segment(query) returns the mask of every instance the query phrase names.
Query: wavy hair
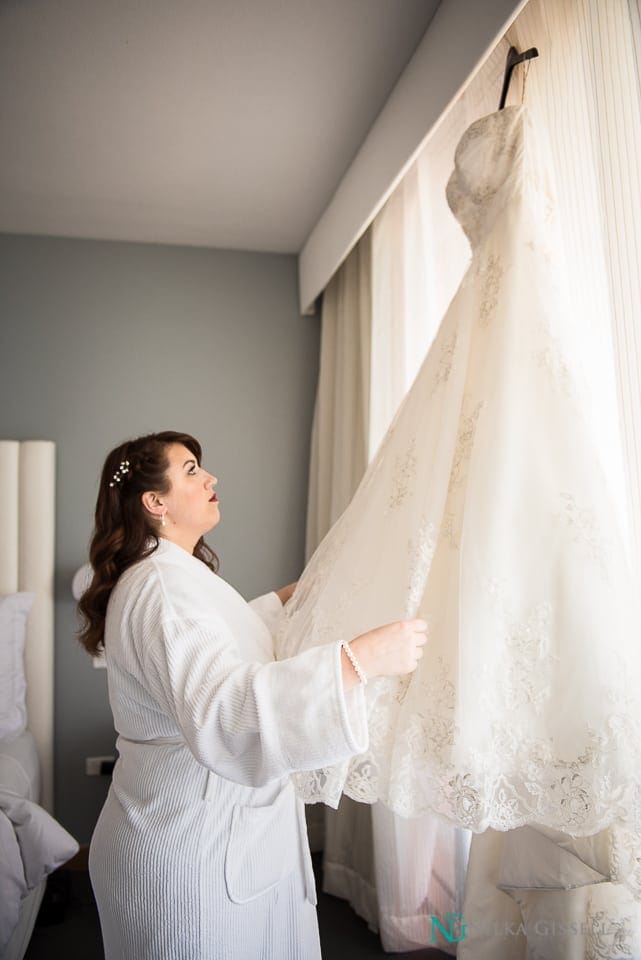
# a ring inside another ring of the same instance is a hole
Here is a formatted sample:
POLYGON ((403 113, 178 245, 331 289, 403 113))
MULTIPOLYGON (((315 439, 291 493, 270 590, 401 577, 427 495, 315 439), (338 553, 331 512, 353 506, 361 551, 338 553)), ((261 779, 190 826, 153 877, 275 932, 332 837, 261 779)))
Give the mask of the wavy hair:
MULTIPOLYGON (((149 556, 158 548, 159 538, 153 520, 143 506, 140 496, 147 491, 169 493, 168 466, 168 447, 181 443, 192 453, 200 466, 202 453, 200 443, 189 434, 166 431, 144 436, 124 443, 113 449, 106 458, 101 476, 95 512, 95 525, 90 544, 89 557, 93 572, 92 582, 78 603, 81 622, 79 641, 92 656, 97 656, 104 648, 104 630, 107 605, 112 591, 121 574, 135 563, 149 556), (129 464, 126 473, 118 469, 126 460, 129 464)), ((201 536, 192 554, 216 573, 219 565, 218 558, 201 536)))

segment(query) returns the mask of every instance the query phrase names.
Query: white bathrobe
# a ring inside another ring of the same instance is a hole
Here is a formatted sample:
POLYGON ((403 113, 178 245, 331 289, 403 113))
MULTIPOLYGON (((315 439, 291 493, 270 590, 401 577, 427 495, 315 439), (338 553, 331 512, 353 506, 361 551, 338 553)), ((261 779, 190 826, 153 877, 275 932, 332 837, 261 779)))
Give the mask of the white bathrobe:
MULTIPOLYGON (((368 743, 363 688, 343 694, 339 646, 317 647, 280 663, 273 660, 271 632, 256 611, 228 584, 182 548, 162 539, 156 552, 122 574, 108 603, 105 637, 110 702, 118 735, 118 757, 109 793, 91 841, 89 868, 101 920, 106 960, 310 960, 320 958, 315 889, 302 806, 288 777, 292 771, 320 767, 364 751, 368 743)), ((278 598, 273 594, 256 604, 263 616, 273 614, 278 598)))

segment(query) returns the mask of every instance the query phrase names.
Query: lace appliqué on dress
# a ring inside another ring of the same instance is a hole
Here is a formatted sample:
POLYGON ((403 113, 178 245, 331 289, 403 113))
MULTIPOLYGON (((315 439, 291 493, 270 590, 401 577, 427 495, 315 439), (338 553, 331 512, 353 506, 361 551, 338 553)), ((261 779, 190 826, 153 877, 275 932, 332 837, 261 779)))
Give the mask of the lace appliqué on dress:
POLYGON ((560 495, 562 502, 561 512, 557 515, 559 520, 565 524, 571 533, 573 541, 583 548, 588 557, 595 562, 605 577, 607 573, 608 552, 606 543, 600 532, 599 525, 593 510, 579 506, 575 496, 570 493, 562 492, 560 495))
POLYGON ((404 502, 411 490, 411 484, 416 472, 416 440, 412 437, 403 456, 396 456, 392 482, 392 489, 389 499, 386 513, 390 513, 400 507, 404 502))
POLYGON ((439 386, 446 383, 449 379, 454 360, 457 341, 456 333, 445 343, 441 347, 437 370, 434 379, 432 393, 436 392, 439 386))
POLYGON ((441 538, 453 549, 459 549, 459 536, 456 515, 452 512, 447 512, 444 516, 441 528, 441 538))
POLYGON ((504 271, 503 263, 497 255, 490 254, 484 263, 480 264, 476 270, 481 283, 480 305, 478 319, 479 325, 484 328, 489 326, 499 301, 499 294, 504 271))
POLYGON ((508 605, 505 586, 494 579, 487 583, 488 594, 492 599, 500 627, 497 637, 497 665, 489 676, 485 677, 483 685, 485 691, 492 691, 491 699, 484 693, 484 702, 496 709, 498 705, 495 698, 495 692, 500 691, 502 699, 500 709, 503 716, 507 712, 529 704, 539 714, 549 695, 553 659, 550 655, 550 630, 553 612, 550 602, 540 603, 530 610, 523 619, 519 619, 508 605))
POLYGON ((469 461, 474 442, 478 422, 484 403, 478 402, 471 413, 461 419, 450 476, 448 490, 452 491, 461 483, 464 465, 469 461))
POLYGON ((415 540, 411 539, 408 543, 409 567, 409 582, 404 614, 407 619, 415 617, 417 610, 425 589, 425 585, 436 547, 435 526, 433 522, 427 520, 423 517, 415 540))
POLYGON ((589 915, 587 927, 586 948, 586 960, 635 960, 633 949, 632 916, 616 916, 604 910, 599 910, 589 915))
POLYGON ((568 399, 576 403, 576 392, 574 379, 568 367, 563 358, 560 350, 556 344, 552 343, 539 351, 535 358, 540 368, 546 370, 563 395, 568 399))

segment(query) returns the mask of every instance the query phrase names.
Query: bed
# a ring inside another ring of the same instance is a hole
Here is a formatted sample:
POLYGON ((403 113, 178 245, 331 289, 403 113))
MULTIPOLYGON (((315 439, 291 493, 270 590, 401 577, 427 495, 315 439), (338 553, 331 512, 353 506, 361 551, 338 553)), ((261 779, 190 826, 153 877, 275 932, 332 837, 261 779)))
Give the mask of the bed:
POLYGON ((73 856, 78 848, 74 839, 53 819, 53 609, 55 481, 55 446, 50 441, 0 441, 0 642, 0 960, 20 960, 25 954, 44 891, 47 874, 73 856))

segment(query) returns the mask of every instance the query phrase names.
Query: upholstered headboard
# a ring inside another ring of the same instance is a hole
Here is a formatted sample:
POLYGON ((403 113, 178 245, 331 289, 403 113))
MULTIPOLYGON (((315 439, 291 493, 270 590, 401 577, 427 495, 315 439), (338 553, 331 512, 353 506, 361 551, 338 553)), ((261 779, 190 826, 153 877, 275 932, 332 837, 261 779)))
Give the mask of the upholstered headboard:
POLYGON ((54 617, 55 444, 49 441, 0 441, 0 595, 26 590, 36 595, 27 623, 25 655, 28 725, 35 739, 41 767, 41 805, 53 813, 53 763, 54 617))

